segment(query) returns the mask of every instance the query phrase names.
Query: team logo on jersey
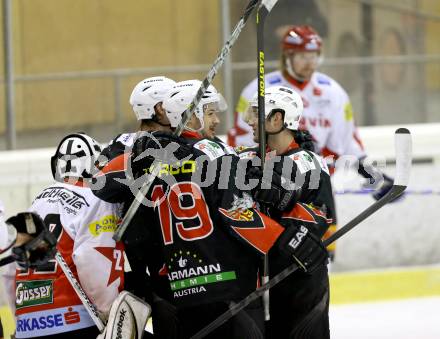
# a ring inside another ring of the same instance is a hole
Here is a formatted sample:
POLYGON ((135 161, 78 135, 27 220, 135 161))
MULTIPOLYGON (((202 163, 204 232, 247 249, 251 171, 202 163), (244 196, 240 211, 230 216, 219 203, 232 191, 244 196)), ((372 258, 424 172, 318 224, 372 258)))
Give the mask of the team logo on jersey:
MULTIPOLYGON (((171 175, 175 175, 188 173, 192 173, 196 172, 197 167, 196 165, 196 161, 192 160, 186 160, 182 161, 179 161, 174 164, 170 164, 162 163, 159 164, 160 168, 159 172, 157 175, 158 177, 162 177, 162 175, 168 176, 171 175)), ((149 168, 144 169, 144 173, 150 174, 154 171, 154 166, 150 166, 149 168)))
POLYGON ((114 215, 108 215, 103 217, 97 221, 94 221, 88 225, 88 228, 92 236, 96 237, 103 233, 109 232, 114 233, 118 225, 118 221, 119 221, 118 217, 114 215))
POLYGON ((76 210, 80 210, 84 206, 90 206, 86 199, 81 195, 75 192, 64 187, 50 187, 43 190, 41 194, 36 197, 35 200, 46 198, 50 203, 56 203, 60 202, 64 207, 68 213, 72 213, 76 214, 76 210))
POLYGON ((170 282, 170 286, 175 298, 179 298, 183 296, 201 293, 206 291, 205 285, 219 283, 236 279, 236 275, 234 271, 223 271, 220 263, 207 264, 197 253, 181 250, 174 253, 169 260, 169 262, 166 267, 168 278, 170 282))
POLYGON ((227 210, 219 207, 220 214, 221 213, 228 218, 237 221, 254 221, 254 212, 249 209, 255 207, 255 203, 250 195, 246 193, 243 193, 243 197, 239 197, 235 195, 232 204, 231 208, 227 210))
POLYGON ((17 281, 16 290, 16 308, 19 309, 26 307, 53 303, 53 280, 35 280, 33 281, 17 281))

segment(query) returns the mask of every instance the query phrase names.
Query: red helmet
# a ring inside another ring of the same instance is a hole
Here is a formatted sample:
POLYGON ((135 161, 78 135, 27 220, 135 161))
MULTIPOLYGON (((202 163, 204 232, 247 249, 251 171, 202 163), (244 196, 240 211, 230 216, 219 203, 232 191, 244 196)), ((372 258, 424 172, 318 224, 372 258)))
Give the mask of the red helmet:
POLYGON ((281 43, 283 51, 291 50, 296 51, 302 52, 306 51, 314 51, 321 52, 322 40, 318 34, 312 27, 305 25, 303 26, 291 26, 286 33, 283 38, 281 43))

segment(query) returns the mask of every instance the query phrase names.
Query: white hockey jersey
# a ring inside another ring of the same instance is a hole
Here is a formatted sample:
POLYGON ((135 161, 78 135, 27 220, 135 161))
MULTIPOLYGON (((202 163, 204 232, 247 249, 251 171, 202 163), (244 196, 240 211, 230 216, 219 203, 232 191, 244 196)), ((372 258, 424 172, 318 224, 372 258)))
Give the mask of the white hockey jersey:
MULTIPOLYGON (((314 139, 316 151, 324 156, 333 155, 337 156, 346 155, 353 155, 358 158, 366 156, 354 123, 352 107, 348 96, 344 89, 334 80, 323 73, 315 72, 309 82, 301 84, 288 81, 279 70, 266 74, 265 79, 266 87, 279 86, 284 86, 292 88, 300 94, 304 103, 304 109, 301 122, 301 128, 309 130, 314 139)), ((235 129, 229 135, 228 142, 234 146, 250 146, 254 145, 252 133, 252 129, 243 121, 242 117, 246 110, 257 89, 257 79, 255 79, 243 89, 236 109, 237 113, 235 129)))
MULTIPOLYGON (((95 197, 90 189, 78 184, 56 183, 44 189, 35 199, 30 210, 39 214, 58 239, 57 249, 63 257, 87 294, 101 312, 108 312, 112 303, 123 287, 123 245, 115 242, 112 237, 119 221, 119 205, 107 203, 95 197)), ((94 326, 93 322, 60 267, 54 261, 32 270, 16 272, 16 294, 17 338, 22 338, 51 335, 94 326)))

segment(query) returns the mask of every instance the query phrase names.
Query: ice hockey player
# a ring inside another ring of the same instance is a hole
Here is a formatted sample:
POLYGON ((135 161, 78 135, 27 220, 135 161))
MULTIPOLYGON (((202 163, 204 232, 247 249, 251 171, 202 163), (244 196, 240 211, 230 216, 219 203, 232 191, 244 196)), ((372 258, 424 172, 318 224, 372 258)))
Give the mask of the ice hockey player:
MULTIPOLYGON (((267 141, 267 152, 276 154, 268 157, 265 168, 270 161, 277 160, 273 164, 273 171, 281 176, 284 180, 271 180, 271 185, 265 187, 261 183, 254 192, 254 196, 259 203, 260 208, 291 232, 302 232, 302 236, 307 238, 307 251, 318 259, 313 262, 302 266, 302 270, 297 271, 270 290, 270 320, 267 324, 267 338, 329 338, 329 286, 327 266, 327 253, 320 240, 327 230, 332 220, 332 191, 328 166, 322 158, 311 151, 302 149, 296 142, 295 137, 303 108, 302 99, 293 89, 282 86, 267 88, 265 95, 265 130, 267 141), (294 184, 289 188, 286 182, 294 184)), ((290 261, 276 251, 269 251, 269 265, 270 277, 274 276, 290 265, 290 261)), ((254 132, 254 141, 259 142, 257 95, 249 106, 249 123, 254 132)), ((249 173, 252 177, 258 171, 255 167, 249 173)))
POLYGON ((204 109, 204 127, 201 134, 206 138, 217 141, 221 141, 217 136, 218 132, 217 131, 218 126, 221 121, 219 116, 227 111, 227 105, 225 100, 219 92, 220 100, 218 103, 210 104, 204 109))
MULTIPOLYGON (((100 152, 99 144, 88 135, 81 133, 69 134, 61 140, 51 161, 52 173, 56 183, 42 190, 33 201, 30 211, 39 215, 57 240, 56 248, 63 257, 87 294, 105 318, 113 302, 123 287, 123 272, 124 260, 122 243, 116 243, 112 238, 120 217, 118 205, 105 202, 95 197, 88 185, 88 180, 92 175, 94 164, 100 152)), ((61 269, 53 259, 45 263, 31 266, 26 269, 16 270, 16 296, 17 338, 45 337, 50 338, 95 338, 99 331, 61 269)))
MULTIPOLYGON (((4 207, 0 200, 0 252, 3 256, 0 260, 0 284, 2 287, 0 294, 1 317, 3 321, 8 318, 13 319, 13 315, 8 312, 15 312, 15 260, 20 265, 27 265, 31 263, 41 262, 45 262, 53 257, 56 240, 54 236, 49 232, 39 216, 34 213, 27 212, 18 214, 4 221, 4 207)), ((0 337, 3 337, 3 331, 2 324, 0 324, 0 337)))
POLYGON ((110 141, 108 146, 103 149, 99 157, 99 161, 98 166, 102 171, 95 175, 95 179, 103 182, 103 184, 96 184, 93 191, 99 198, 109 202, 115 202, 119 203, 123 202, 132 201, 133 197, 132 193, 127 185, 122 183, 117 179, 126 179, 125 171, 127 166, 128 155, 130 154, 133 143, 139 133, 143 131, 150 132, 164 131, 167 132, 171 131, 168 119, 162 107, 162 99, 175 83, 174 81, 163 76, 156 76, 142 80, 134 87, 129 100, 137 119, 140 123, 139 128, 137 132, 127 133, 120 134, 110 141))
MULTIPOLYGON (((322 61, 322 40, 318 33, 310 26, 292 26, 286 33, 281 42, 281 69, 270 73, 265 76, 266 87, 275 86, 284 86, 292 88, 300 94, 304 103, 304 110, 300 125, 302 129, 308 130, 312 136, 316 152, 327 159, 333 158, 333 164, 330 160, 330 171, 338 157, 349 155, 359 160, 358 173, 367 179, 367 184, 376 186, 383 185, 372 194, 375 199, 380 199, 392 187, 393 179, 373 168, 364 164, 366 155, 355 125, 352 105, 346 91, 333 79, 327 75, 316 70, 322 61)), ((242 115, 246 112, 250 100, 256 91, 257 87, 257 80, 255 79, 243 89, 237 106, 235 119, 236 125, 229 134, 228 143, 232 145, 252 145, 252 131, 243 120, 242 115)), ((328 236, 336 230, 336 219, 326 235, 328 236)), ((329 248, 333 257, 334 246, 329 248)))
MULTIPOLYGON (((174 164, 161 164, 161 173, 154 181, 146 198, 154 208, 142 205, 124 236, 127 249, 138 257, 145 257, 145 264, 149 264, 145 250, 155 245, 163 261, 148 269, 161 286, 161 296, 173 304, 177 322, 173 325, 169 322, 158 325, 175 328, 174 337, 188 338, 229 308, 230 302, 236 302, 255 290, 261 256, 274 246, 281 251, 293 262, 292 255, 308 267, 309 253, 303 250, 304 238, 285 231, 283 227, 257 210, 249 191, 236 182, 236 178, 245 177, 245 173, 240 173, 239 159, 230 148, 208 139, 199 139, 195 133, 202 128, 204 105, 218 100, 215 91, 205 94, 183 133, 182 150, 175 153, 174 164), (294 238, 297 243, 295 247, 288 245, 294 238)), ((262 302, 258 300, 208 336, 208 338, 262 338, 264 332, 262 302)), ((177 126, 182 114, 197 92, 201 82, 187 82, 176 84, 163 103, 172 126, 177 126)), ((150 168, 151 159, 145 159, 143 167, 150 168)), ((134 149, 138 154, 141 150, 135 145, 134 149)), ((142 168, 138 164, 132 168, 142 168)))

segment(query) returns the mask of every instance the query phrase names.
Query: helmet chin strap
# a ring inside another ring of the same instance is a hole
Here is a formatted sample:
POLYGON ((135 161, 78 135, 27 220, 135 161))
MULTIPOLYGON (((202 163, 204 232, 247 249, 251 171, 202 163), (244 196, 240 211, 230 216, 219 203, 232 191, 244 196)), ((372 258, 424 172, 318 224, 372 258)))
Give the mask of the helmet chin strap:
POLYGON ((289 58, 285 58, 285 63, 286 69, 289 75, 293 77, 296 80, 300 82, 302 82, 306 81, 306 79, 295 72, 292 66, 292 64, 289 58))
POLYGON ((197 116, 198 121, 199 120, 201 127, 197 129, 191 128, 192 127, 185 126, 185 129, 191 132, 199 133, 200 132, 204 129, 204 121, 199 119, 197 116))

